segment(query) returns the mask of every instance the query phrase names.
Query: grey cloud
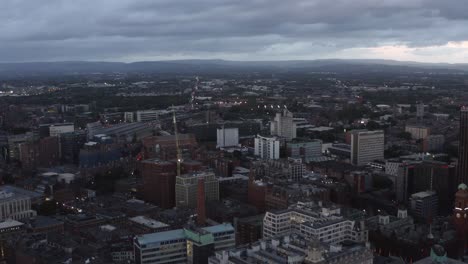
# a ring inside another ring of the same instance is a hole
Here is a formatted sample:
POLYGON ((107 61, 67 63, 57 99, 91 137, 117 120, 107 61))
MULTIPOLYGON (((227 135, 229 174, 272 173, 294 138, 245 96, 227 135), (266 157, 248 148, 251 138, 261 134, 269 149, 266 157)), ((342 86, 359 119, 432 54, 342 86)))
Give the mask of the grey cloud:
POLYGON ((323 52, 330 54, 346 49, 384 45, 388 43, 407 45, 411 47, 421 47, 444 44, 450 41, 468 40, 468 6, 464 0, 337 0, 333 1, 325 0, 187 0, 183 1, 167 0, 79 0, 71 1, 49 0, 45 1, 23 0, 2 0, 0 11, 0 59, 4 61, 57 60, 117 60, 131 58, 188 56, 192 57, 214 55, 230 58, 252 54, 252 59, 258 54, 273 52, 288 54, 295 57, 301 56, 303 49, 294 54, 294 47, 310 47, 306 57, 321 57, 323 52))

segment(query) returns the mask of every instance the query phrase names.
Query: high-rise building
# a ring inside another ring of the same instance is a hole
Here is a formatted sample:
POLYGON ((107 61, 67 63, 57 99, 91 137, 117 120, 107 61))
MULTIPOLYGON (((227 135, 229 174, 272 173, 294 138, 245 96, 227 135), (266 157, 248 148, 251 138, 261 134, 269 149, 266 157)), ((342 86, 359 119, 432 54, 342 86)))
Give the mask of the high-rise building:
POLYGON ((141 162, 141 170, 143 183, 142 190, 143 197, 145 201, 149 201, 162 208, 173 208, 175 204, 176 163, 157 159, 149 159, 141 162))
POLYGON ((468 183, 468 107, 464 106, 460 109, 460 120, 459 143, 458 167, 458 173, 457 182, 458 184, 463 183, 468 183))
POLYGON ((238 128, 226 128, 223 126, 222 128, 218 128, 217 131, 217 147, 221 148, 225 147, 229 147, 238 146, 239 142, 239 132, 238 128))
POLYGON ((294 122, 293 115, 289 110, 285 109, 281 112, 276 114, 274 120, 270 122, 270 129, 271 135, 282 137, 283 137, 288 141, 293 140, 291 139, 296 138, 296 125, 294 122))
POLYGON ((352 164, 359 166, 365 165, 370 162, 375 160, 384 159, 384 132, 381 130, 372 131, 364 130, 356 130, 352 131, 351 138, 351 160, 352 164))
POLYGON ((79 163, 79 156, 80 150, 86 142, 86 132, 82 130, 78 130, 73 132, 63 133, 60 136, 60 155, 63 162, 77 164, 79 163))
POLYGON ((204 172, 198 173, 184 174, 176 177, 175 192, 176 206, 181 207, 197 208, 198 186, 198 180, 203 179, 205 187, 204 190, 206 201, 219 200, 219 181, 213 172, 204 172))
POLYGON ((279 159, 280 155, 280 142, 278 138, 276 137, 266 137, 258 135, 255 139, 255 145, 254 154, 259 157, 263 159, 279 159))

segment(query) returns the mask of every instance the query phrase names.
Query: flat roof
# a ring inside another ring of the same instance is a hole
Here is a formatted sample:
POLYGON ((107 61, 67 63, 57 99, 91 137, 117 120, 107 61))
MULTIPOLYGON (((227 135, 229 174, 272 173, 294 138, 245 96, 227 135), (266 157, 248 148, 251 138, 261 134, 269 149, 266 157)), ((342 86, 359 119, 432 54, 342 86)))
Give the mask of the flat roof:
POLYGON ((7 219, 9 220, 6 220, 2 222, 0 222, 0 229, 9 228, 13 227, 20 226, 24 225, 24 223, 11 219, 7 219))
POLYGON ((129 218, 130 221, 146 226, 150 228, 160 228, 166 227, 170 226, 164 223, 150 218, 145 216, 137 216, 135 217, 129 218))

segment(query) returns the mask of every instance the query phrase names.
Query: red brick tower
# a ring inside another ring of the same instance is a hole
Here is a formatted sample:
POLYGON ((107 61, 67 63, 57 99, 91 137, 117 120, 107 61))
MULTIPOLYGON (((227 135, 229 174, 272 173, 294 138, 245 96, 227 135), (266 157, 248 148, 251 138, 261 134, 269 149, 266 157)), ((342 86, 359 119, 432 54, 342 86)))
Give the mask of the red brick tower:
POLYGON ((205 196, 205 185, 204 180, 205 179, 201 178, 198 181, 197 200, 197 224, 200 226, 204 226, 206 222, 206 215, 205 196))
POLYGON ((464 252, 467 246, 468 228, 468 188, 466 184, 463 183, 458 186, 458 190, 455 196, 455 204, 453 212, 454 222, 455 227, 458 241, 460 246, 459 250, 460 254, 464 254, 464 252))

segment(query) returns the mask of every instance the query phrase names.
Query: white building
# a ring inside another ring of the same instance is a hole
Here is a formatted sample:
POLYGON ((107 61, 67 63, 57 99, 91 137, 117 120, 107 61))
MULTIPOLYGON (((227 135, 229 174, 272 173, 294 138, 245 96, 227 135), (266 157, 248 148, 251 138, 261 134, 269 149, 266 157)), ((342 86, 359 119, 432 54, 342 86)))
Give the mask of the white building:
POLYGON ((55 124, 51 124, 49 127, 49 135, 53 137, 54 136, 59 136, 60 134, 72 132, 75 130, 74 124, 72 123, 64 123, 62 124, 59 123, 55 124))
POLYGON ((255 139, 255 147, 254 154, 259 157, 263 159, 279 159, 280 149, 280 142, 278 138, 276 137, 266 137, 258 135, 255 139))
POLYGON ((217 146, 218 148, 229 147, 238 146, 239 142, 239 129, 237 128, 227 128, 224 127, 217 129, 217 146))
POLYGON ((156 110, 141 110, 136 112, 136 118, 138 122, 146 122, 158 120, 159 116, 159 112, 156 110))
POLYGON ((0 193, 0 221, 4 220, 9 219, 19 220, 36 216, 36 211, 31 209, 31 198, 25 195, 24 195, 3 190, 0 193))
POLYGON ((135 113, 133 112, 124 112, 124 121, 128 123, 136 122, 135 121, 135 113))
POLYGON ((249 245, 243 245, 236 248, 225 251, 217 251, 216 254, 208 259, 208 264, 231 264, 235 263, 252 264, 262 263, 275 264, 314 264, 322 264, 326 263, 343 264, 357 263, 364 264, 373 264, 373 253, 368 243, 347 243, 346 245, 336 244, 329 244, 318 241, 312 237, 308 237, 298 234, 291 234, 286 236, 281 236, 273 238, 262 239, 249 245))
POLYGON ((368 238, 368 232, 363 221, 357 221, 344 217, 339 208, 334 206, 328 207, 324 207, 319 204, 311 203, 298 203, 285 210, 273 212, 266 212, 263 223, 263 238, 270 238, 278 236, 283 236, 292 233, 299 233, 308 236, 313 236, 323 242, 330 243, 339 243, 348 240, 356 242, 367 242, 368 238))
POLYGON ((293 115, 291 112, 284 108, 283 112, 277 113, 273 121, 270 122, 270 129, 271 135, 282 137, 283 137, 288 141, 293 140, 291 139, 296 138, 297 129, 296 128, 296 123, 294 122, 293 115))
POLYGON ((362 130, 351 131, 351 160, 352 164, 359 166, 365 165, 370 162, 376 160, 380 160, 384 159, 384 132, 381 130, 374 131, 362 130))

